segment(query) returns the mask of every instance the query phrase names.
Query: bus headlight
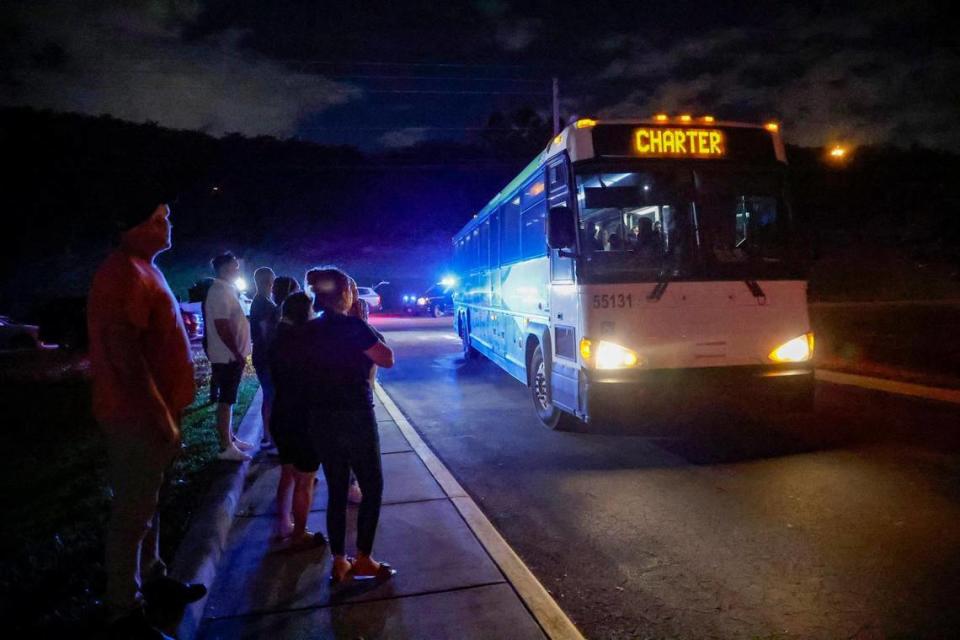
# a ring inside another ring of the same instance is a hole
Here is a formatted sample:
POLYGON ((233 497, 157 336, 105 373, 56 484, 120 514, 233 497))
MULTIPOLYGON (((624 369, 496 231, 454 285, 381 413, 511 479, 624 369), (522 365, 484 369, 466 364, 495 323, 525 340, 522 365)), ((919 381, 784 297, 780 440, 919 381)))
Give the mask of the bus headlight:
POLYGON ((427 299, 423 297, 421 297, 416 300, 418 306, 425 306, 427 303, 427 299))
POLYGON ((795 362, 803 362, 811 359, 814 351, 814 334, 810 332, 792 339, 782 344, 772 351, 768 356, 770 360, 780 363, 795 362))
POLYGON ((580 352, 584 359, 592 362, 597 369, 616 369, 631 368, 640 365, 640 358, 635 351, 614 343, 606 341, 600 341, 595 346, 590 339, 583 338, 580 343, 580 352))

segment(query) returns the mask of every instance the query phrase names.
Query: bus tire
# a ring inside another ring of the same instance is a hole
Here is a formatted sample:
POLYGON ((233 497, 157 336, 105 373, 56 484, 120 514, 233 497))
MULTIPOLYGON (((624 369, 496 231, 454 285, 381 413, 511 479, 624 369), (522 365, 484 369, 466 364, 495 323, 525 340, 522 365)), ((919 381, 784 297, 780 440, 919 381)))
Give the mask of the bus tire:
POLYGON ((444 314, 442 308, 439 304, 433 306, 432 310, 432 314, 434 318, 441 318, 444 314))
POLYGON ((550 399, 549 371, 544 360, 542 347, 538 344, 530 357, 529 368, 529 387, 531 391, 531 396, 537 416, 543 425, 552 430, 563 431, 574 429, 578 421, 575 417, 554 406, 550 399))

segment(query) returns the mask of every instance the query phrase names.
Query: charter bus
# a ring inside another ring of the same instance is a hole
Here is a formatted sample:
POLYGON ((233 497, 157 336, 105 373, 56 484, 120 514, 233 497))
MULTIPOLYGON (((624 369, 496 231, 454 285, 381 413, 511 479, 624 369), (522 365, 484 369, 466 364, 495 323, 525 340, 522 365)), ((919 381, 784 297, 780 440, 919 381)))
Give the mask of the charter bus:
POLYGON ((460 281, 454 295, 454 322, 468 358, 481 354, 529 387, 537 417, 548 427, 559 428, 619 415, 640 417, 659 405, 683 409, 701 398, 708 402, 736 399, 766 410, 787 411, 808 409, 813 398, 813 340, 807 311, 806 290, 787 191, 785 150, 777 123, 761 125, 719 121, 711 117, 660 115, 644 120, 577 120, 552 139, 544 150, 454 236, 454 260, 460 281))

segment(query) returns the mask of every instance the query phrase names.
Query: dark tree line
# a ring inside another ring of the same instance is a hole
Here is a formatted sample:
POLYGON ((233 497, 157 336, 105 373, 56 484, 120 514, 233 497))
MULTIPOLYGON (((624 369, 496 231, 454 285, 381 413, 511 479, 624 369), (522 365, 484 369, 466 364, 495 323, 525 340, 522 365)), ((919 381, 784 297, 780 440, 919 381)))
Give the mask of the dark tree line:
MULTIPOLYGON (((219 249, 250 250, 258 256, 303 254, 316 261, 337 253, 337 242, 364 247, 372 257, 402 247, 391 260, 417 265, 428 246, 435 264, 441 262, 449 237, 539 151, 550 137, 550 126, 532 109, 494 115, 474 142, 427 141, 405 149, 371 155, 353 148, 263 137, 248 138, 235 134, 218 139, 198 132, 168 130, 153 124, 134 124, 107 117, 98 118, 17 108, 0 109, 0 142, 8 167, 3 176, 3 216, 7 241, 0 255, 0 312, 26 312, 31 302, 58 295, 85 293, 91 272, 110 244, 112 210, 125 206, 122 187, 142 171, 161 169, 177 179, 180 195, 175 207, 175 249, 162 259, 181 287, 202 271, 211 251, 219 249)), ((956 274, 960 251, 960 181, 960 156, 921 149, 902 150, 876 147, 858 149, 847 167, 825 164, 821 149, 789 148, 797 224, 819 256, 853 248, 891 247, 912 259, 950 264, 956 274)))

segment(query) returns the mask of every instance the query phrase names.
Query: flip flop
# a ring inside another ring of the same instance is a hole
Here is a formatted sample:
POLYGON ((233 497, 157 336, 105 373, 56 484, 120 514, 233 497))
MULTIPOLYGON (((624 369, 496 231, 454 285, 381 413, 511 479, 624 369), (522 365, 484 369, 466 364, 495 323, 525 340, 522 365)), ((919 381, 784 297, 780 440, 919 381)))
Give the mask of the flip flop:
POLYGON ((291 540, 289 544, 288 549, 295 551, 305 550, 326 545, 327 544, 327 540, 323 534, 319 532, 308 532, 307 535, 297 540, 291 540))
POLYGON ((384 581, 393 577, 398 572, 391 565, 385 562, 380 562, 380 566, 378 570, 375 574, 366 575, 353 573, 351 569, 351 575, 354 580, 367 580, 384 581))
POLYGON ((342 577, 338 578, 332 569, 329 579, 331 585, 335 586, 345 582, 349 580, 353 577, 352 574, 352 566, 356 558, 348 556, 346 558, 348 562, 351 566, 351 568, 346 571, 342 577))

